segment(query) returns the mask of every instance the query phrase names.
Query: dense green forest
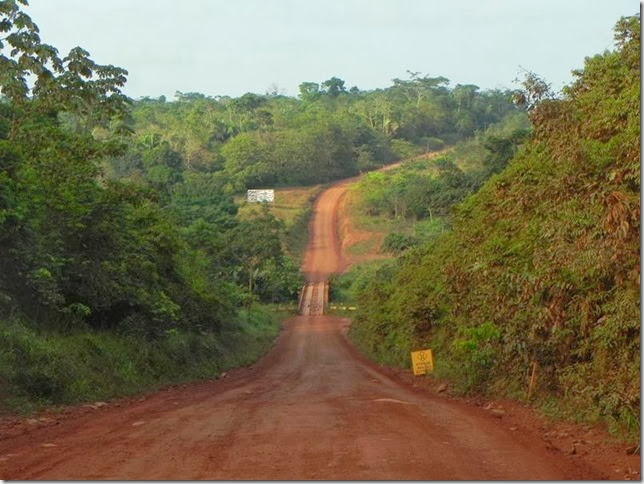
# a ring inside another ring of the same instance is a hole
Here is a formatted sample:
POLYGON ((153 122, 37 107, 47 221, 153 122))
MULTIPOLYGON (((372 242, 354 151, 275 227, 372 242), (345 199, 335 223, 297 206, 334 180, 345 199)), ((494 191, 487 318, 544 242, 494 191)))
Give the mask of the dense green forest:
POLYGON ((533 128, 530 137, 517 149, 511 142, 489 147, 490 161, 500 169, 473 194, 449 210, 475 183, 457 183, 454 188, 434 192, 430 187, 443 183, 449 187, 452 176, 478 178, 475 171, 459 173, 447 158, 438 167, 440 174, 422 183, 413 177, 400 191, 397 209, 394 184, 385 183, 387 189, 371 191, 378 196, 365 202, 372 211, 426 217, 428 206, 449 214, 449 230, 428 242, 396 247, 402 254, 397 260, 373 263, 350 273, 343 287, 358 304, 358 312, 351 327, 351 337, 361 349, 381 362, 408 366, 409 350, 432 347, 436 358, 436 374, 451 381, 455 392, 480 391, 532 400, 545 411, 587 421, 604 421, 639 438, 640 378, 640 26, 639 16, 620 19, 615 30, 616 49, 586 59, 584 68, 574 72, 576 80, 557 98, 542 79, 529 73, 515 99, 527 108, 533 128), (405 195, 421 183, 427 200, 417 209, 413 197, 403 204, 405 195), (533 368, 537 376, 536 386, 528 396, 528 383, 533 368))
POLYGON ((136 149, 130 150, 130 157, 113 160, 105 172, 120 178, 147 173, 150 182, 169 184, 177 180, 183 170, 207 174, 218 174, 230 189, 239 190, 249 187, 315 184, 348 177, 398 159, 438 149, 474 135, 518 109, 511 103, 511 92, 498 90, 484 91, 473 85, 460 85, 450 88, 447 78, 408 73, 409 79, 395 79, 391 87, 366 92, 354 87, 347 90, 342 79, 335 77, 321 83, 305 82, 301 84, 299 99, 273 93, 262 95, 248 93, 238 98, 210 97, 196 93, 177 93, 173 103, 162 98, 135 101, 127 126, 135 133, 136 149), (154 147, 167 153, 168 160, 147 161, 146 154, 154 147), (149 173, 152 163, 155 169, 149 173))
POLYGON ((38 28, 22 8, 26 0, 0 1, 0 284, 0 409, 28 409, 42 403, 60 403, 132 392, 160 383, 216 374, 226 367, 252 360, 270 345, 279 325, 266 304, 296 299, 302 279, 286 245, 297 237, 265 209, 241 218, 232 197, 249 188, 321 183, 353 175, 401 158, 450 146, 521 110, 512 104, 509 91, 482 91, 475 85, 449 86, 448 79, 412 73, 388 87, 369 92, 347 87, 337 76, 322 82, 302 82, 297 99, 274 93, 244 95, 236 98, 177 92, 174 101, 146 98, 133 101, 123 94, 127 70, 97 63, 79 46, 64 56, 40 38, 38 28))

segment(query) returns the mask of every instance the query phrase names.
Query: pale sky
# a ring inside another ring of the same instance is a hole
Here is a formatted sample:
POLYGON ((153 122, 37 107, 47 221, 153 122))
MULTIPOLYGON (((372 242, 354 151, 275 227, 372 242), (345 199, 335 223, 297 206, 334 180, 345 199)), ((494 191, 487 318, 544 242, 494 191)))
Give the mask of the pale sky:
POLYGON ((637 14, 641 5, 635 0, 257 0, 31 0, 27 11, 40 28, 43 41, 55 45, 62 55, 78 45, 89 51, 95 62, 123 67, 129 71, 125 93, 133 97, 166 95, 171 100, 176 91, 235 96, 248 92, 263 94, 274 84, 291 96, 298 95, 298 85, 305 81, 320 82, 334 76, 344 79, 347 88, 355 85, 364 90, 390 86, 393 78, 407 78, 406 70, 450 78, 451 84, 475 84, 483 88, 513 88, 521 67, 535 72, 550 82, 556 91, 572 80, 570 70, 582 67, 584 58, 613 47, 613 26, 620 16, 637 14))

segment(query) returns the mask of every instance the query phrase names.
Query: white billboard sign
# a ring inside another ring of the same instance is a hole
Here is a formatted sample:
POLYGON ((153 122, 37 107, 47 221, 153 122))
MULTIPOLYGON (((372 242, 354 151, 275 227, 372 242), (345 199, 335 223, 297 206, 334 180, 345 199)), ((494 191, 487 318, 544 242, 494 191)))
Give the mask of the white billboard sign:
POLYGON ((274 189, 248 189, 247 192, 247 202, 251 203, 262 202, 274 202, 274 189))

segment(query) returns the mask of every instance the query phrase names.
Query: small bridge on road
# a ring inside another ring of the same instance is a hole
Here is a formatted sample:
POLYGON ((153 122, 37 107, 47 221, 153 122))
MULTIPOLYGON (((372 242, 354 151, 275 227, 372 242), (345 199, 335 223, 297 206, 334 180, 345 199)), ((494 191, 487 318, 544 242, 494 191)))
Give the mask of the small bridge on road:
POLYGON ((321 315, 325 313, 328 306, 329 298, 329 286, 328 282, 310 282, 303 286, 300 292, 298 309, 298 313, 302 315, 321 315))

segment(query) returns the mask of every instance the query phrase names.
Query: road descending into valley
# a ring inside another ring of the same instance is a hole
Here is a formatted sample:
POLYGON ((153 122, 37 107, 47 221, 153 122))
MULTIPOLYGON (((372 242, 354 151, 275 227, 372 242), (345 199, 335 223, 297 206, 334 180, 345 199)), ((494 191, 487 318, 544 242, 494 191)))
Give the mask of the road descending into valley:
MULTIPOLYGON (((10 437, 0 436, 0 478, 13 479, 125 480, 130 479, 162 480, 167 479, 201 480, 238 479, 282 480, 327 479, 352 480, 402 479, 421 480, 466 479, 590 479, 607 477, 579 459, 548 447, 540 437, 510 430, 498 419, 479 408, 459 403, 401 381, 361 357, 346 339, 349 320, 326 315, 312 306, 308 314, 288 319, 273 349, 253 366, 233 371, 221 379, 165 389, 138 399, 123 400, 33 427, 10 437)), ((345 180, 327 189, 316 202, 303 269, 310 283, 324 283, 329 275, 345 269, 337 238, 337 207, 350 182, 345 180)), ((325 284, 316 284, 318 295, 325 284)))

